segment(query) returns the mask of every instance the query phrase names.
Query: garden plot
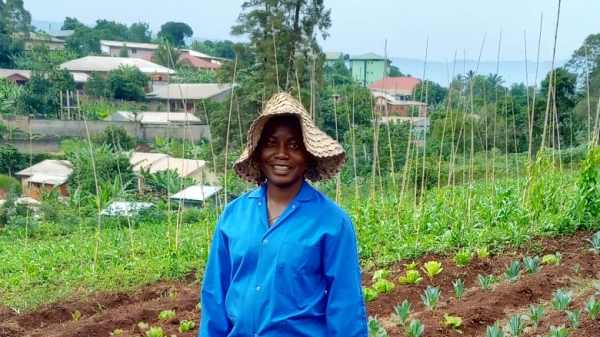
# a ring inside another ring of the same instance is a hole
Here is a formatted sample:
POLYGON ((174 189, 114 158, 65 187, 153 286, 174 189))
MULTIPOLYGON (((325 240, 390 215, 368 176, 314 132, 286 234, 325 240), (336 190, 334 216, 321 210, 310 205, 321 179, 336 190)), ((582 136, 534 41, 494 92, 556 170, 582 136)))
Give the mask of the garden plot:
MULTIPOLYGON (((497 256, 486 256, 485 250, 442 257, 429 254, 412 261, 405 261, 363 274, 363 285, 366 289, 377 289, 376 299, 371 290, 365 292, 372 336, 410 336, 408 329, 415 336, 594 336, 600 329, 600 313, 593 320, 589 311, 599 313, 600 304, 594 304, 593 299, 600 302, 600 254, 592 249, 593 232, 578 232, 575 236, 536 239, 528 250, 507 251, 497 256), (513 332, 503 335, 502 330, 513 332), (417 272, 419 277, 410 276, 417 272)), ((99 294, 87 299, 75 300, 42 307, 35 311, 19 314, 7 311, 0 316, 0 337, 27 336, 33 337, 54 336, 72 337, 89 336, 162 336, 192 336, 196 336, 201 312, 198 308, 199 286, 193 277, 180 282, 162 282, 144 287, 134 293, 99 294)))

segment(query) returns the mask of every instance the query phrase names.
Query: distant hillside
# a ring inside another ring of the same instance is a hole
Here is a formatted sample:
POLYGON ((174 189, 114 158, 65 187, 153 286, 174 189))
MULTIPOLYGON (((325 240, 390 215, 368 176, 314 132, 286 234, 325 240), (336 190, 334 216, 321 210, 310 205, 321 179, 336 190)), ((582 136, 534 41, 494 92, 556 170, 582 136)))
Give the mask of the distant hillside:
MULTIPOLYGON (((478 65, 476 60, 457 60, 455 65, 453 61, 447 64, 443 62, 427 61, 425 77, 443 86, 448 86, 448 78, 453 76, 453 68, 455 67, 454 74, 463 74, 471 70, 475 71, 479 74, 484 75, 499 73, 505 81, 505 85, 522 82, 534 85, 536 70, 536 62, 529 61, 526 66, 525 61, 500 61, 499 63, 490 61, 480 62, 478 65), (528 80, 526 75, 528 73, 528 80)), ((409 74, 414 77, 423 78, 423 74, 425 66, 424 60, 390 57, 392 64, 397 67, 405 74, 409 74)), ((537 83, 541 82, 552 68, 552 61, 544 61, 539 63, 538 68, 537 83)), ((557 60, 554 67, 559 67, 565 64, 569 60, 557 60)))

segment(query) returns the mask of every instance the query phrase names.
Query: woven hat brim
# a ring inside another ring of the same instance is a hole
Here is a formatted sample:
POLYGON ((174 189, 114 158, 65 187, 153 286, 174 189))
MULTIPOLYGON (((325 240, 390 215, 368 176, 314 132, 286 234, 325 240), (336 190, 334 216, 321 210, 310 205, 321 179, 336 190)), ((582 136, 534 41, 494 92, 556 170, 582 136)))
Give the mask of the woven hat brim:
POLYGON ((303 106, 295 99, 287 93, 281 93, 273 96, 266 105, 263 113, 254 120, 248 132, 248 141, 246 147, 234 165, 235 172, 244 180, 259 185, 263 184, 265 179, 253 155, 259 142, 265 125, 269 119, 275 116, 285 114, 292 114, 298 116, 301 125, 304 145, 308 153, 313 156, 314 162, 306 169, 305 176, 308 180, 315 182, 329 179, 339 173, 346 160, 346 153, 342 145, 316 126, 303 106))

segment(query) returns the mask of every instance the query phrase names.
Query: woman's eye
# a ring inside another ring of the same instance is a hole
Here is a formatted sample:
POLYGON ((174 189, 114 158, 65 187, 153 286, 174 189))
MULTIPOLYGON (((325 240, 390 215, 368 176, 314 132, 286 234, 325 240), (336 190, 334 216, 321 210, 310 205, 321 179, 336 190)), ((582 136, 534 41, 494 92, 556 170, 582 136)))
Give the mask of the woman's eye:
POLYGON ((275 142, 273 141, 269 141, 265 144, 269 147, 273 147, 275 146, 275 142))
POLYGON ((291 143, 290 146, 290 148, 294 149, 298 149, 299 147, 300 146, 296 143, 291 143))

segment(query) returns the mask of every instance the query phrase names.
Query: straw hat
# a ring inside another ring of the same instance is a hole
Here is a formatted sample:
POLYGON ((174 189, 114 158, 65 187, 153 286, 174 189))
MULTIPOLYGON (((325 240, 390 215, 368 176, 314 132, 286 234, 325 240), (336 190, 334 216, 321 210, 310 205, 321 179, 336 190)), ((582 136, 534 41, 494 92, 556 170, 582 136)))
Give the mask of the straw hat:
POLYGON ((317 127, 309 116, 307 111, 300 102, 287 93, 277 93, 267 103, 262 114, 254 120, 249 130, 247 146, 234 165, 234 170, 239 176, 247 181, 260 185, 265 183, 266 178, 260 170, 260 166, 255 158, 254 152, 259 142, 265 124, 273 116, 284 114, 290 114, 297 115, 301 125, 304 145, 308 153, 314 157, 314 161, 309 161, 304 177, 314 182, 331 178, 340 171, 346 160, 346 153, 343 147, 339 143, 317 127))

